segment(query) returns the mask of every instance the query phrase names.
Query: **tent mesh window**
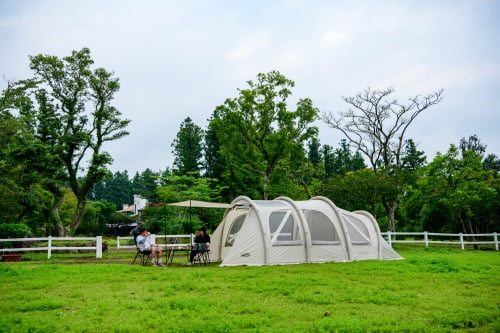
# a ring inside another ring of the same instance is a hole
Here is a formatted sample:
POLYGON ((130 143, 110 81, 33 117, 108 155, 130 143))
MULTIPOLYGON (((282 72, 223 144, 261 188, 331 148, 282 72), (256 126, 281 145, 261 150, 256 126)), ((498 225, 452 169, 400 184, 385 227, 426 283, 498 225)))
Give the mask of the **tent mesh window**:
POLYGON ((269 224, 271 239, 273 245, 298 245, 302 244, 299 230, 297 225, 290 211, 274 211, 269 216, 269 224))
POLYGON ((344 214, 343 216, 346 223, 350 238, 351 238, 351 243, 357 245, 370 244, 370 238, 369 233, 367 227, 363 223, 363 222, 352 216, 344 214))
POLYGON ((329 245, 340 244, 340 240, 337 231, 332 222, 326 215, 321 212, 313 210, 303 210, 304 215, 306 218, 308 224, 311 240, 313 245, 329 245))
POLYGON ((230 229, 226 239, 225 246, 228 247, 233 246, 237 233, 239 232, 246 218, 247 214, 243 214, 243 215, 238 216, 233 222, 230 229))

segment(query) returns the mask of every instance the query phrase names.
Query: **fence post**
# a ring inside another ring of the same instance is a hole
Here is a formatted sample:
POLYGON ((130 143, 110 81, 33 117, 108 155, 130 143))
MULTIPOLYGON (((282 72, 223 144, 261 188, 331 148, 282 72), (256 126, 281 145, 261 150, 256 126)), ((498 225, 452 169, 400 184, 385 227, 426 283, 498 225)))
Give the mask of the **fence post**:
POLYGON ((424 235, 425 247, 428 247, 429 243, 428 242, 428 232, 426 231, 424 231, 424 235))
POLYGON ((120 249, 120 236, 117 236, 117 249, 120 249))
POLYGON ((494 239, 495 247, 496 251, 499 251, 499 249, 498 234, 495 232, 492 234, 494 235, 494 239))
POLYGON ((102 236, 96 236, 96 258, 102 258, 102 236))
POLYGON ((47 256, 48 254, 48 259, 52 258, 51 257, 51 253, 52 241, 52 236, 48 236, 48 244, 47 249, 48 253, 47 256))
POLYGON ((465 250, 464 241, 463 233, 459 233, 459 235, 461 247, 462 250, 465 250))
POLYGON ((387 231, 388 243, 391 248, 392 248, 392 240, 391 231, 387 231))

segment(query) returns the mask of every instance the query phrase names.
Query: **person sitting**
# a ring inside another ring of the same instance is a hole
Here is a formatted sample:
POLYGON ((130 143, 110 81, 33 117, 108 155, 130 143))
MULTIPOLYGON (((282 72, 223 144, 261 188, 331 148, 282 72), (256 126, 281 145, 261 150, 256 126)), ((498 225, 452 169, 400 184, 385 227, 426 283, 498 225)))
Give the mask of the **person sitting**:
POLYGON ((164 266, 162 262, 162 254, 163 250, 161 247, 151 243, 150 234, 146 228, 140 227, 138 230, 139 235, 137 237, 136 242, 139 249, 142 253, 147 254, 151 253, 152 261, 152 266, 164 266))
POLYGON ((207 232, 207 227, 203 227, 198 230, 198 234, 195 238, 194 241, 193 248, 191 251, 189 262, 185 265, 190 266, 192 266, 195 256, 199 253, 208 250, 208 249, 210 242, 210 237, 207 232))

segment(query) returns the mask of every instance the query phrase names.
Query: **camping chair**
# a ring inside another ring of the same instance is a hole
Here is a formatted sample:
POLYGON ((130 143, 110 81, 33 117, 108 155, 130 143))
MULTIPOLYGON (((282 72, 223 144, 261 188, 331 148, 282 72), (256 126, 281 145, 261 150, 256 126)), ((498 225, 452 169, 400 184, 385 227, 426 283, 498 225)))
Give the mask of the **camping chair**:
POLYGON ((199 244, 194 244, 195 246, 194 251, 197 251, 195 256, 193 259, 193 264, 194 266, 197 262, 201 267, 202 264, 205 265, 210 262, 210 251, 207 245, 208 244, 204 244, 198 243, 199 244))
POLYGON ((139 258, 142 265, 142 266, 146 266, 147 264, 151 263, 152 259, 151 255, 151 251, 141 251, 140 248, 137 243, 137 237, 138 235, 135 229, 133 232, 134 242, 137 251, 132 263, 132 265, 135 264, 136 260, 139 258))

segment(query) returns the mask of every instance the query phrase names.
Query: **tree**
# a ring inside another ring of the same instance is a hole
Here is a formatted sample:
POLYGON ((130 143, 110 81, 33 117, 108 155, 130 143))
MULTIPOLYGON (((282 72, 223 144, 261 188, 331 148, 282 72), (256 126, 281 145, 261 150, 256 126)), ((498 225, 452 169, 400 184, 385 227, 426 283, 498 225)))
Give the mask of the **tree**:
POLYGON ((191 118, 187 117, 182 123, 175 139, 171 146, 175 149, 171 152, 175 155, 174 166, 174 174, 183 175, 194 172, 200 174, 200 170, 202 154, 202 148, 203 132, 201 128, 192 122, 191 118))
MULTIPOLYGON (((373 90, 369 88, 353 97, 343 97, 344 101, 349 105, 349 109, 336 117, 331 113, 324 113, 322 118, 327 125, 342 132, 346 138, 358 148, 361 153, 367 157, 375 173, 380 172, 395 178, 403 166, 403 158, 406 140, 405 139, 406 131, 419 114, 430 107, 440 102, 442 98, 442 90, 437 91, 422 98, 418 96, 409 99, 409 104, 401 104, 396 100, 388 100, 389 96, 395 91, 391 88, 380 90, 373 90)), ((388 230, 395 231, 395 220, 394 216, 397 206, 399 196, 382 198, 388 217, 388 230)), ((398 188, 400 194, 403 190, 403 184, 394 183, 398 188)))
POLYGON ((67 186, 67 177, 65 171, 60 149, 59 140, 62 134, 62 121, 58 114, 57 107, 45 88, 39 88, 34 93, 36 103, 31 103, 29 107, 21 108, 19 118, 30 131, 31 139, 29 143, 16 145, 15 156, 16 160, 20 161, 32 171, 39 175, 41 185, 51 193, 53 197, 50 216, 54 221, 54 225, 56 230, 59 235, 65 235, 66 231, 59 214, 59 208, 61 207, 65 190, 63 187, 67 186))
POLYGON ((270 197, 287 196, 295 200, 302 200, 309 199, 314 195, 312 185, 315 175, 321 168, 321 163, 315 167, 307 157, 304 148, 301 146, 297 145, 295 149, 290 152, 290 158, 281 160, 276 167, 276 172, 274 172, 270 180, 269 187, 269 194, 273 195, 270 197))
POLYGON ((225 168, 224 158, 220 152, 220 143, 217 137, 216 131, 212 127, 209 122, 208 128, 205 133, 205 142, 203 150, 204 152, 204 162, 203 166, 205 170, 204 176, 210 178, 222 180, 223 173, 225 168))
POLYGON ((102 181, 97 183, 90 194, 89 192, 89 199, 96 201, 105 200, 115 205, 115 210, 120 209, 123 204, 129 204, 133 202, 133 186, 131 181, 128 176, 128 172, 126 170, 122 172, 118 171, 113 174, 108 176, 102 181))
POLYGON ((136 173, 132 181, 132 185, 133 193, 137 194, 146 199, 150 202, 157 202, 161 201, 156 192, 160 181, 159 180, 161 175, 157 172, 154 172, 148 168, 141 173, 142 174, 136 173))
POLYGON ((308 159, 312 164, 315 168, 321 161, 320 147, 320 143, 317 138, 313 137, 308 143, 308 159))
POLYGON ((324 166, 325 176, 328 177, 332 176, 335 172, 335 160, 334 156, 333 147, 329 145, 323 145, 321 149, 321 154, 324 162, 324 166))
MULTIPOLYGON (((125 119, 121 119, 121 113, 110 104, 114 95, 119 89, 119 83, 112 73, 102 68, 92 69, 93 61, 90 56, 90 49, 84 48, 79 51, 73 51, 71 55, 61 59, 55 56, 38 55, 30 57, 31 63, 30 67, 34 72, 34 78, 39 84, 39 94, 47 91, 46 95, 53 99, 54 103, 49 107, 55 111, 53 115, 62 126, 55 133, 53 152, 62 161, 64 168, 64 181, 68 183, 77 199, 77 206, 68 228, 60 228, 60 234, 65 233, 73 234, 81 222, 84 214, 87 195, 94 185, 106 175, 107 171, 106 167, 112 160, 111 156, 103 150, 103 146, 106 142, 116 140, 129 134, 125 129, 130 121, 125 119)), ((37 115, 40 124, 46 119, 40 111, 37 115)))
POLYGON ((497 177, 500 172, 500 159, 494 154, 489 154, 483 161, 483 166, 485 170, 493 170, 497 172, 494 175, 497 177))
POLYGON ((104 234, 106 230, 106 225, 115 215, 118 215, 114 204, 106 201, 94 201, 87 205, 85 212, 84 217, 82 222, 77 230, 78 234, 95 236, 104 234))
POLYGON ((351 152, 349 143, 343 138, 340 143, 340 148, 338 148, 334 151, 332 164, 333 168, 332 172, 335 174, 344 175, 348 172, 362 169, 367 168, 362 157, 358 151, 354 154, 351 152))
POLYGON ((378 217, 378 206, 380 205, 381 197, 387 189, 392 187, 387 186, 388 177, 382 174, 378 174, 367 168, 354 171, 348 171, 345 175, 335 174, 324 181, 317 189, 317 194, 331 198, 340 207, 347 210, 365 210, 371 212, 373 216, 378 217))
POLYGON ((461 139, 459 145, 461 152, 463 157, 467 151, 471 151, 482 158, 483 157, 486 150, 486 145, 482 144, 479 139, 477 135, 471 135, 467 140, 464 138, 461 139))
MULTIPOLYGON (((43 91, 36 93, 32 92, 36 85, 34 79, 16 82, 7 82, 7 87, 0 96, 0 186, 2 195, 0 207, 2 221, 21 223, 26 223, 31 226, 33 231, 37 232, 43 229, 50 229, 47 224, 50 216, 48 208, 51 204, 44 189, 50 189, 51 179, 55 178, 60 168, 56 164, 57 158, 51 153, 51 143, 47 140, 49 133, 37 132, 38 122, 33 112, 34 104, 32 97, 40 104, 41 112, 50 111, 44 103, 44 96, 43 91)), ((47 118, 47 124, 51 124, 51 120, 47 118)))
POLYGON ((481 163, 481 157, 471 150, 466 150, 464 158, 460 157, 461 150, 452 144, 446 154, 437 154, 433 161, 428 165, 423 176, 418 182, 423 194, 423 205, 421 215, 424 220, 424 225, 431 225, 434 230, 448 232, 481 233, 497 230, 499 225, 499 207, 498 209, 500 182, 494 176, 492 171, 485 171, 481 163))
POLYGON ((280 161, 288 158, 297 145, 302 145, 308 139, 315 135, 318 129, 310 125, 317 117, 318 111, 313 105, 310 99, 300 99, 297 103, 296 111, 288 110, 287 100, 295 83, 276 71, 272 71, 266 74, 258 73, 256 82, 248 81, 248 88, 239 90, 239 96, 232 99, 226 99, 223 105, 217 107, 211 122, 221 144, 221 153, 225 155, 226 165, 230 172, 243 174, 248 173, 260 177, 259 191, 264 199, 268 199, 268 189, 270 177, 280 161))

